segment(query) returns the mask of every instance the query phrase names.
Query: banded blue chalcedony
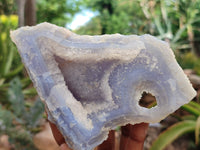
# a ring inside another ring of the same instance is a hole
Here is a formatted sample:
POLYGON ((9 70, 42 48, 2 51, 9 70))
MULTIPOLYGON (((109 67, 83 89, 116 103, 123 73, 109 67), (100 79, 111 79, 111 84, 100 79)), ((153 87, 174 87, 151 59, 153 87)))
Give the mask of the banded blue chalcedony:
POLYGON ((153 123, 158 122, 177 109, 182 105, 189 102, 196 94, 189 81, 176 61, 173 53, 168 44, 150 35, 144 35, 140 36, 134 35, 122 35, 118 34, 97 36, 77 35, 66 29, 58 26, 47 23, 43 23, 33 27, 23 27, 10 33, 13 41, 17 46, 23 62, 35 86, 40 97, 45 104, 47 109, 49 120, 55 124, 63 135, 68 145, 75 150, 90 150, 104 141, 107 137, 108 131, 122 125, 130 123, 133 124, 143 122, 153 123), (157 101, 157 106, 148 109, 140 106, 138 102, 143 92, 148 92, 154 95, 157 101))

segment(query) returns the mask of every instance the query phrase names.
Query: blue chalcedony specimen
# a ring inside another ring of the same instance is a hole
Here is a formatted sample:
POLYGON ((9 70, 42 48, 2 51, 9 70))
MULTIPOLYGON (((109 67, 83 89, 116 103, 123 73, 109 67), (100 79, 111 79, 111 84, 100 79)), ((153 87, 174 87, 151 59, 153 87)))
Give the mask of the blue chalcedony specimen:
POLYGON ((104 141, 107 137, 108 131, 122 125, 130 123, 133 124, 143 122, 153 123, 158 122, 184 104, 189 102, 196 94, 189 81, 177 63, 174 55, 168 44, 149 35, 144 35, 140 36, 134 35, 122 35, 118 34, 97 36, 77 35, 64 28, 47 23, 43 23, 33 27, 23 27, 15 31, 11 31, 11 37, 17 46, 23 62, 42 100, 45 104, 48 112, 49 120, 56 124, 69 146, 75 150, 90 150, 104 141), (139 99, 144 91, 153 94, 156 98, 158 105, 150 109, 142 107, 138 104, 139 99))

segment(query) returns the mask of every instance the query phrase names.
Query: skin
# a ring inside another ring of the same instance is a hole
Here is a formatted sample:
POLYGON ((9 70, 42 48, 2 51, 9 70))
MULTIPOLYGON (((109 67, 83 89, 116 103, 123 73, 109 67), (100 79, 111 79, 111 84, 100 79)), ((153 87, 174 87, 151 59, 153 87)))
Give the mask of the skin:
MULTIPOLYGON (((143 147, 144 143, 147 133, 148 127, 148 123, 142 123, 138 124, 132 125, 129 124, 125 126, 121 127, 121 133, 120 146, 120 150, 143 150, 143 147)), ((49 121, 52 131, 52 132, 56 141, 60 146, 60 150, 72 150, 65 143, 65 141, 62 135, 59 131, 55 125, 50 122, 49 121)), ((97 147, 97 150, 115 150, 115 131, 111 130, 109 133, 108 139, 102 143, 102 144, 97 147)))

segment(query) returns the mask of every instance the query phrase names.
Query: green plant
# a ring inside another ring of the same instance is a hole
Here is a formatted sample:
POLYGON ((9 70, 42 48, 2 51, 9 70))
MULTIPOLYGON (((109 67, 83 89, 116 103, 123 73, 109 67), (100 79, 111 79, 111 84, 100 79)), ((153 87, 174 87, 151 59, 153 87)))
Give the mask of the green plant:
POLYGON ((9 86, 9 84, 10 80, 17 76, 19 76, 21 79, 22 84, 24 91, 25 96, 31 95, 35 95, 36 93, 36 91, 31 87, 30 86, 28 90, 27 88, 31 83, 30 79, 24 75, 23 71, 23 67, 24 68, 19 55, 17 51, 16 47, 10 38, 10 30, 13 30, 17 28, 18 21, 18 17, 15 15, 5 16, 7 15, 0 15, 0 62, 0 103, 5 103, 6 99, 6 95, 5 94, 9 86))
POLYGON ((14 149, 18 149, 35 150, 34 146, 32 142, 32 137, 35 132, 39 131, 39 121, 42 116, 44 111, 44 107, 40 100, 25 100, 25 98, 30 98, 34 99, 35 94, 36 96, 36 91, 33 87, 29 78, 24 74, 23 69, 24 68, 16 48, 12 42, 9 35, 10 31, 17 27, 18 17, 15 15, 8 16, 0 15, 0 75, 0 135, 5 134, 9 136, 9 140, 12 145, 14 149))
POLYGON ((170 43, 171 46, 174 51, 179 51, 183 52, 186 50, 191 51, 199 57, 200 57, 199 43, 200 39, 199 37, 200 33, 200 27, 199 29, 200 21, 200 0, 193 0, 189 1, 183 0, 144 0, 137 0, 133 1, 125 0, 117 0, 113 1, 103 0, 83 0, 87 8, 91 8, 99 13, 99 15, 97 15, 89 22, 84 26, 75 31, 78 33, 85 34, 94 34, 90 32, 92 25, 92 30, 96 32, 93 33, 108 34, 114 33, 131 34, 140 34, 149 33, 157 37, 170 43))
POLYGON ((0 0, 0 15, 4 14, 9 15, 17 13, 16 12, 16 7, 15 0, 0 0))
POLYGON ((190 113, 191 115, 180 117, 179 118, 178 116, 179 122, 173 125, 159 135, 159 136, 153 144, 150 150, 161 150, 163 149, 169 144, 182 135, 190 133, 194 133, 196 146, 199 142, 199 138, 200 120, 200 104, 196 102, 192 101, 191 102, 182 106, 181 108, 186 111, 190 113))
POLYGON ((23 92, 22 91, 22 87, 20 79, 17 77, 10 81, 8 90, 7 91, 6 95, 9 102, 9 104, 5 105, 0 105, 0 135, 5 134, 9 136, 9 141, 14 145, 14 149, 21 149, 34 150, 35 148, 32 141, 32 138, 35 132, 39 131, 39 127, 38 127, 40 119, 41 119, 44 111, 44 107, 42 103, 39 99, 35 101, 31 102, 25 101, 23 92))
POLYGON ((199 76, 200 74, 200 58, 197 57, 194 53, 190 52, 185 52, 187 53, 180 53, 176 54, 176 58, 181 67, 184 69, 192 68, 199 76))
POLYGON ((175 50, 180 50, 184 49, 191 50, 195 49, 195 47, 194 43, 197 39, 199 37, 194 34, 194 31, 199 30, 199 27, 196 26, 196 24, 199 24, 200 20, 199 13, 200 15, 200 1, 198 0, 187 1, 183 0, 172 1, 164 0, 156 0, 149 2, 147 1, 149 0, 141 0, 140 2, 142 7, 141 7, 147 19, 151 20, 151 21, 153 25, 151 27, 150 25, 151 34, 157 35, 160 39, 163 39, 169 42, 170 42, 171 47, 175 50))
POLYGON ((81 27, 75 31, 80 34, 92 34, 90 35, 99 34, 111 34, 115 33, 128 34, 140 34, 149 33, 149 32, 146 27, 147 27, 148 23, 140 7, 140 5, 139 0, 132 1, 128 0, 98 0, 83 0, 86 7, 95 11, 96 12, 98 12, 96 16, 84 26, 81 27), (92 30, 93 32, 90 31, 92 30))
POLYGON ((79 11, 80 11, 80 7, 79 6, 81 2, 81 0, 76 1, 70 0, 60 0, 59 2, 56 0, 36 0, 37 4, 37 17, 38 23, 45 22, 50 22, 57 25, 62 26, 64 26, 70 22, 71 22, 73 16, 79 11))
POLYGON ((17 27, 18 17, 15 15, 8 16, 2 15, 0 17, 0 32, 1 30, 0 37, 0 74, 1 82, 4 82, 1 80, 6 80, 1 78, 5 78, 14 76, 20 72, 23 68, 23 66, 20 61, 19 56, 17 52, 16 48, 11 40, 9 35, 10 31, 11 30, 16 28, 17 27))

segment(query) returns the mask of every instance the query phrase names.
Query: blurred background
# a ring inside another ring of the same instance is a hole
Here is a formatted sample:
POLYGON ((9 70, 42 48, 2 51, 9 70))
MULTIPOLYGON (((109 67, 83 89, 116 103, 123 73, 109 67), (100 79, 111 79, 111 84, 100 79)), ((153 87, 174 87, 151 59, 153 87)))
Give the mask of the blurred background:
MULTIPOLYGON (((144 149, 161 150, 196 150, 200 149, 199 139, 200 117, 200 59, 200 0, 58 0, 0 0, 0 150, 54 150, 58 149, 46 120, 46 116, 44 112, 44 106, 39 99, 35 90, 27 74, 21 61, 15 45, 11 41, 9 34, 10 31, 22 26, 29 25, 34 25, 46 21, 69 29, 78 34, 83 34, 96 35, 117 33, 126 34, 151 34, 169 43, 175 54, 178 62, 185 71, 197 92, 197 97, 191 102, 183 106, 174 113, 159 123, 150 125, 148 134, 144 149)), ((146 92, 142 97, 144 105, 149 104, 156 98, 146 92)), ((116 138, 118 141, 120 134, 120 129, 116 129, 116 138)))

